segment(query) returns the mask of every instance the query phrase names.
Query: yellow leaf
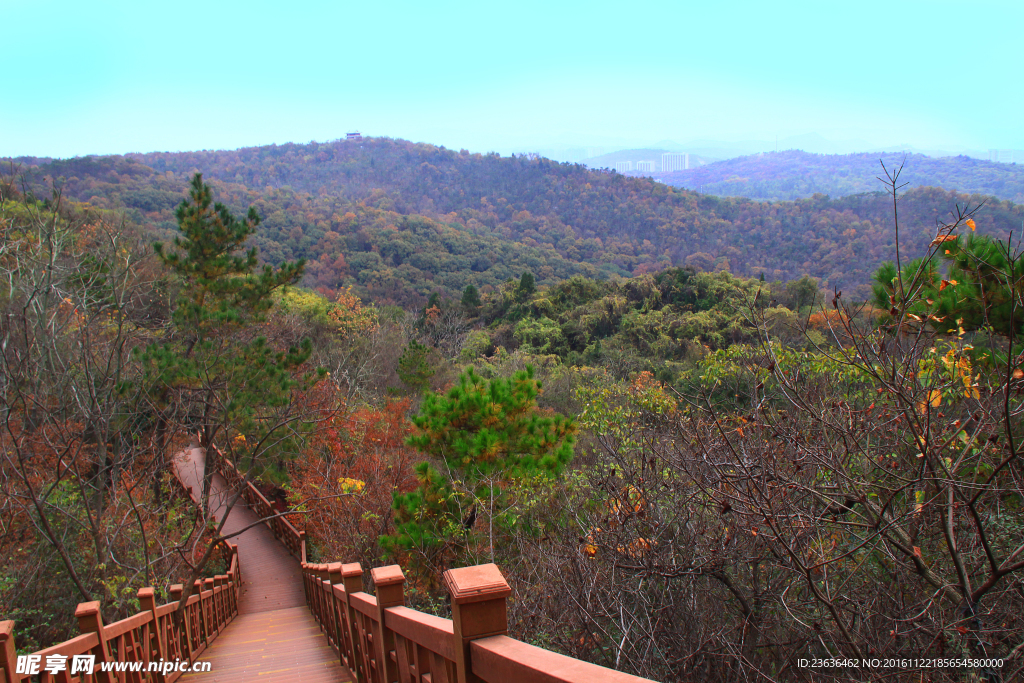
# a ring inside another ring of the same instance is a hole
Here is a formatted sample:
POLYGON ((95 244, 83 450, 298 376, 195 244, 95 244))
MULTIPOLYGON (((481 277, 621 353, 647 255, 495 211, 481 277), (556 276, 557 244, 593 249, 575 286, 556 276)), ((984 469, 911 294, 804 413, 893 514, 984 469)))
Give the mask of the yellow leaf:
POLYGON ((340 477, 337 482, 341 485, 341 489, 343 493, 360 493, 365 487, 365 482, 357 479, 345 477, 340 477))
POLYGON ((972 232, 976 230, 976 225, 974 220, 970 218, 969 217, 966 221, 966 225, 970 228, 972 232))
POLYGON ((941 403, 942 396, 939 390, 934 389, 929 391, 929 402, 932 407, 938 407, 941 403))

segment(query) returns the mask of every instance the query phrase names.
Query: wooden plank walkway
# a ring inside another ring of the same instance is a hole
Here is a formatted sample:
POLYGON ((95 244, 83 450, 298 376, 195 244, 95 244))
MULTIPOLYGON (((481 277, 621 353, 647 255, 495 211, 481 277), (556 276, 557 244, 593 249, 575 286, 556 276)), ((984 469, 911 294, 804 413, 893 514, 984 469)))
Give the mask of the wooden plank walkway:
MULTIPOLYGON (((348 682, 353 680, 327 641, 306 605, 299 563, 262 523, 231 539, 237 544, 242 576, 242 592, 239 602, 239 614, 199 658, 211 662, 211 672, 185 675, 182 680, 225 683, 252 681, 348 682)), ((204 452, 199 448, 189 448, 175 459, 174 466, 182 482, 192 489, 194 499, 201 495, 204 452)), ((224 528, 227 534, 255 523, 258 518, 240 498, 228 516, 224 528)), ((221 519, 230 493, 221 475, 214 475, 211 493, 211 508, 217 520, 221 519)))

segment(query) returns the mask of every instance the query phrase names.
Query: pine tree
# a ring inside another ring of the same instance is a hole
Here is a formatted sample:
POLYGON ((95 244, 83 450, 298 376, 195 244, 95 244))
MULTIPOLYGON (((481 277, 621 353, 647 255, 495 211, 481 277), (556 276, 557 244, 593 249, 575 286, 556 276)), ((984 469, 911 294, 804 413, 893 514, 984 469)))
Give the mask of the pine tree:
POLYGON ((468 284, 463 291, 461 302, 462 307, 469 313, 473 314, 479 309, 482 304, 477 288, 472 284, 468 284))
POLYGON ((397 373, 402 382, 419 394, 423 393, 429 388, 430 380, 436 372, 429 362, 432 349, 414 339, 409 342, 399 359, 397 373))
POLYGON ((527 271, 522 274, 516 292, 518 302, 528 302, 532 297, 536 290, 535 278, 531 272, 527 271))
POLYGON ((415 468, 420 487, 409 493, 394 495, 396 534, 382 539, 385 547, 411 549, 436 555, 465 541, 478 519, 486 514, 494 521, 506 505, 504 490, 507 483, 541 476, 554 477, 561 473, 572 457, 576 430, 575 422, 560 415, 544 415, 537 409, 537 399, 543 387, 529 367, 510 378, 486 381, 471 368, 460 376, 458 384, 445 394, 429 394, 412 422, 419 432, 407 439, 408 444, 431 458, 434 462, 421 462, 415 468))
MULTIPOLYGON (((297 281, 303 273, 304 261, 259 268, 256 247, 241 251, 260 221, 251 207, 245 220, 236 219, 225 206, 212 202, 212 191, 197 172, 191 183, 189 196, 176 211, 180 234, 173 242, 174 250, 154 245, 160 261, 179 278, 181 287, 172 316, 168 343, 150 346, 142 355, 159 414, 159 428, 164 428, 168 415, 176 414, 192 429, 198 428, 204 444, 211 444, 218 434, 229 432, 246 438, 232 442, 241 450, 235 454, 238 464, 263 471, 281 469, 281 459, 291 443, 285 438, 274 438, 275 449, 263 447, 271 433, 281 428, 291 405, 293 391, 309 386, 315 379, 314 375, 297 376, 297 371, 312 354, 309 339, 285 351, 276 349, 266 337, 253 333, 273 305, 273 292, 297 281)), ((206 504, 212 471, 208 457, 203 496, 206 504)))

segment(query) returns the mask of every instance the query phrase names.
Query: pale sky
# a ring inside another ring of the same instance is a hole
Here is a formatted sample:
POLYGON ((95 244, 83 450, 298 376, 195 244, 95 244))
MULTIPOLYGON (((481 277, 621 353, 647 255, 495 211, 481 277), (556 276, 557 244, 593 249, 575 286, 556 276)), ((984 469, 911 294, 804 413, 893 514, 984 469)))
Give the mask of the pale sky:
POLYGON ((437 2, 85 2, 0 0, 4 62, 0 88, 0 156, 51 156, 206 149, 340 138, 349 130, 484 152, 538 147, 617 143, 637 146, 657 141, 770 139, 814 132, 833 139, 860 138, 878 145, 905 143, 921 148, 1024 148, 1024 90, 1021 86, 1024 2, 863 1, 827 2, 437 2))

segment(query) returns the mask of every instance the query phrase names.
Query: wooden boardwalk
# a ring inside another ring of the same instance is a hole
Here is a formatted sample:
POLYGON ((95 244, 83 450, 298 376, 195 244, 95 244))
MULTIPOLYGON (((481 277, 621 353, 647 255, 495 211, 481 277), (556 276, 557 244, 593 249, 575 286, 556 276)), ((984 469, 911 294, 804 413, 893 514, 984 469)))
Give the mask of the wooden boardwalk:
MULTIPOLYGON (((347 682, 353 679, 342 666, 306 605, 299 563, 262 523, 231 539, 237 544, 242 576, 242 592, 239 602, 239 614, 201 656, 199 660, 211 662, 211 672, 185 675, 182 680, 209 682, 276 681, 300 681, 304 683, 347 682)), ((191 448, 180 454, 174 464, 182 482, 192 489, 194 498, 200 495, 204 460, 203 449, 191 448)), ((229 533, 245 528, 258 520, 240 498, 228 516, 223 530, 229 533)), ((215 473, 211 493, 211 507, 218 522, 222 517, 229 492, 223 478, 215 473)))

